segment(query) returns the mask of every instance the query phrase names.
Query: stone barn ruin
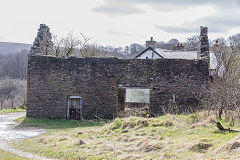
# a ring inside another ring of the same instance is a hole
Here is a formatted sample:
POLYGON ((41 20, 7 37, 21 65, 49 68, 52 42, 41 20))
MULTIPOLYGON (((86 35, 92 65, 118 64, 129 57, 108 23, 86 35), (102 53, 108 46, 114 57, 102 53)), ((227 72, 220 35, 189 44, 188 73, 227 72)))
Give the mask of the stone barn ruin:
MULTIPOLYGON (((209 74, 208 61, 199 59, 192 60, 180 59, 167 59, 163 58, 155 59, 128 59, 106 58, 79 58, 75 57, 63 58, 58 58, 51 56, 47 56, 29 55, 28 70, 27 95, 27 117, 34 117, 56 118, 67 119, 93 119, 98 118, 111 119, 124 113, 134 111, 138 113, 144 110, 144 116, 157 116, 166 113, 187 113, 199 110, 201 88, 208 85, 209 74)), ((203 43, 204 57, 207 53, 206 48, 206 43, 203 43)))
MULTIPOLYGON (((117 115, 119 110, 124 110, 125 103, 134 103, 134 96, 132 101, 126 101, 125 92, 129 89, 146 89, 149 95, 142 97, 150 99, 143 100, 143 103, 149 103, 150 115, 162 115, 172 102, 178 106, 176 113, 184 113, 192 110, 196 110, 198 106, 198 100, 195 96, 201 91, 201 87, 207 84, 208 80, 208 66, 207 62, 200 60, 159 59, 154 60, 150 59, 145 60, 135 59, 98 58, 78 58, 72 57, 68 59, 44 56, 29 56, 28 74, 27 107, 27 116, 32 117, 65 118, 71 118, 69 111, 75 108, 81 110, 84 119, 90 119, 98 117, 105 118, 112 118, 117 115), (79 104, 72 105, 68 105, 72 96, 78 96, 79 102, 74 102, 79 104), (80 106, 80 98, 82 104, 80 106), (126 90, 123 92, 120 90, 126 90)), ((135 103, 141 103, 137 99, 135 103)))

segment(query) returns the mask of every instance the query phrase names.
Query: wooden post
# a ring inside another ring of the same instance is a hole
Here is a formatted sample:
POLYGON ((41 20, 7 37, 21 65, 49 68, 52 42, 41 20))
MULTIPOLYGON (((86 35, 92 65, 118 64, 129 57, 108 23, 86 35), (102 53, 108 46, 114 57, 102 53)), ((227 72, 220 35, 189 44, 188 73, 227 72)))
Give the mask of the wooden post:
POLYGON ((80 105, 79 103, 80 107, 80 120, 82 121, 83 120, 82 107, 82 98, 78 99, 80 100, 80 105))
POLYGON ((20 108, 24 109, 26 104, 26 102, 24 98, 23 104, 20 108))
POLYGON ((239 131, 230 129, 230 128, 225 129, 220 122, 217 122, 216 125, 217 128, 222 131, 236 132, 240 132, 239 131))
POLYGON ((67 112, 67 120, 71 119, 70 118, 70 97, 68 97, 68 101, 67 112))

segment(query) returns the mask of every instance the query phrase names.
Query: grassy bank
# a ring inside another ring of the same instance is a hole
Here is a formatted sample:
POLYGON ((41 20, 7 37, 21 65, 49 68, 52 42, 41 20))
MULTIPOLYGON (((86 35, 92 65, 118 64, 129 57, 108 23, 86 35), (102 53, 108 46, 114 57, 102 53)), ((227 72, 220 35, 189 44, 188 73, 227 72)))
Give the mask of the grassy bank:
MULTIPOLYGON (((110 122, 85 121, 81 122, 77 121, 55 120, 42 119, 24 118, 18 120, 23 123, 50 129, 48 133, 39 137, 17 141, 14 146, 28 152, 34 152, 47 157, 72 160, 75 159, 127 159, 185 159, 240 159, 240 140, 238 137, 240 133, 236 132, 222 132, 217 130, 214 123, 215 119, 211 117, 206 117, 202 114, 193 114, 191 115, 168 115, 155 118, 144 118, 132 117, 120 119, 110 122)), ((227 121, 222 120, 221 122, 226 128, 229 127, 227 121)), ((237 126, 233 126, 232 129, 239 129, 237 126)))
POLYGON ((28 159, 23 158, 11 153, 3 151, 4 150, 0 150, 0 160, 28 160, 28 159))
POLYGON ((39 127, 42 128, 49 129, 50 131, 61 130, 77 128, 89 128, 93 127, 102 126, 106 124, 106 122, 100 121, 95 121, 91 120, 87 121, 67 120, 52 119, 40 118, 26 118, 26 116, 22 117, 21 117, 16 120, 17 121, 22 124, 26 124, 39 127))
POLYGON ((0 114, 3 113, 7 113, 20 112, 24 112, 27 110, 18 108, 16 109, 4 109, 0 110, 0 114))

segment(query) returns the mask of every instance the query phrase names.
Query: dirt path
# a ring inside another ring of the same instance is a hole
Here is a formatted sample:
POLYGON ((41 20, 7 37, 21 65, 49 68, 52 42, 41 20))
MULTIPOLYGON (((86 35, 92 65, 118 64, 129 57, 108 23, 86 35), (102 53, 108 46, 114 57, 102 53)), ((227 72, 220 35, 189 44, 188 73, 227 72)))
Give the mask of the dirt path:
POLYGON ((34 137, 42 134, 46 132, 48 130, 38 128, 36 127, 22 126, 18 127, 14 127, 14 125, 16 125, 15 119, 16 119, 25 115, 25 113, 8 113, 4 114, 0 114, 0 149, 4 150, 5 151, 13 153, 25 158, 37 160, 51 160, 31 153, 27 153, 17 149, 13 148, 9 143, 13 140, 21 139, 26 138, 34 137))

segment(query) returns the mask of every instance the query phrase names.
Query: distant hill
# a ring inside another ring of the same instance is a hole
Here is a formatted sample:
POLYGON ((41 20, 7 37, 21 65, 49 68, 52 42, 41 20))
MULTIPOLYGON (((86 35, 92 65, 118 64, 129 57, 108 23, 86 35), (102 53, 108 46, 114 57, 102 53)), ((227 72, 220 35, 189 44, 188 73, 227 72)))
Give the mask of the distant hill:
POLYGON ((0 54, 5 55, 18 52, 25 49, 27 50, 31 50, 30 49, 32 45, 32 44, 19 43, 5 42, 0 42, 0 54))

